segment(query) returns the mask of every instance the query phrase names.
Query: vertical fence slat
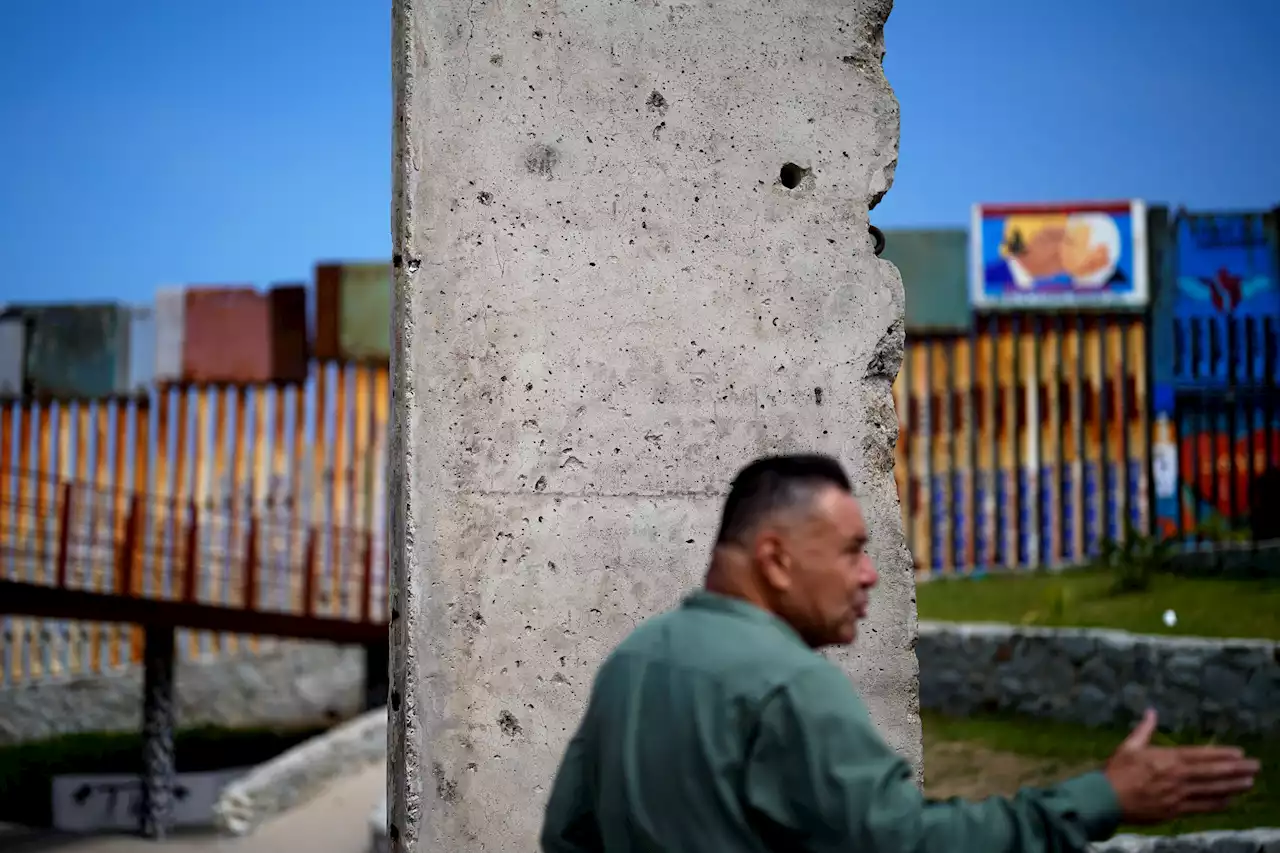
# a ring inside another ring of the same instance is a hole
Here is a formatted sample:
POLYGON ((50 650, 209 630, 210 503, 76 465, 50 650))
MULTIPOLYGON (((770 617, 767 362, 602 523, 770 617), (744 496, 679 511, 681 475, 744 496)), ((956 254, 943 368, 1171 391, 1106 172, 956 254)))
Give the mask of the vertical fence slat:
POLYGON ((272 432, 269 488, 267 492, 266 505, 270 526, 266 549, 269 556, 265 567, 268 587, 269 608, 283 612, 289 611, 292 594, 291 561, 293 555, 291 533, 289 525, 288 496, 293 493, 288 480, 288 437, 289 415, 287 401, 289 390, 280 384, 272 387, 272 432))
MULTIPOLYGON (((152 422, 153 412, 149 395, 134 398, 132 457, 132 495, 140 500, 138 515, 137 546, 134 553, 133 570, 133 585, 129 594, 146 598, 148 593, 150 568, 154 550, 155 496, 148 490, 153 446, 152 435, 152 422)), ((129 642, 129 665, 140 663, 143 649, 143 633, 140 626, 128 626, 129 642)))
MULTIPOLYGON (((123 566, 119 555, 129 534, 128 527, 129 521, 125 493, 130 424, 133 411, 125 399, 117 399, 112 402, 113 412, 113 458, 111 492, 111 553, 113 558, 112 589, 121 590, 119 572, 132 569, 131 565, 123 566)), ((110 666, 114 669, 123 664, 123 644, 128 627, 113 623, 108 626, 108 649, 110 666)), ((126 560, 131 563, 133 556, 131 552, 126 560)))
POLYGON ((386 532, 387 507, 386 502, 386 487, 390 394, 390 380, 389 365, 380 365, 375 375, 374 386, 373 412, 374 424, 373 430, 375 446, 370 489, 372 504, 374 541, 380 544, 380 556, 376 556, 374 564, 380 581, 377 592, 374 615, 378 621, 386 621, 389 590, 386 532))
POLYGON ((289 459, 289 501, 287 517, 290 530, 290 575, 295 578, 296 597, 290 601, 288 611, 301 613, 307 610, 305 582, 306 562, 305 551, 309 537, 311 503, 305 499, 303 491, 304 471, 308 463, 306 454, 308 433, 307 408, 308 384, 293 387, 293 451, 289 459))
POLYGON ((910 471, 908 463, 910 442, 909 421, 909 389, 908 370, 911 348, 908 342, 904 347, 903 361, 891 387, 895 411, 898 422, 898 436, 894 446, 895 463, 894 468, 895 484, 899 502, 901 523, 907 542, 908 552, 914 555, 914 544, 909 496, 909 483, 910 471))
MULTIPOLYGON (((206 513, 203 524, 207 531, 203 546, 202 566, 206 567, 205 576, 207 603, 225 605, 234 585, 234 565, 238 548, 236 500, 239 484, 227 467, 228 445, 238 437, 233 434, 229 437, 229 423, 233 416, 231 411, 239 389, 226 386, 219 386, 206 390, 212 431, 205 457, 208 472, 202 502, 206 513)), ((220 632, 209 631, 202 641, 207 653, 217 655, 227 650, 227 637, 220 632)), ((201 430, 202 437, 209 435, 206 427, 201 430)), ((233 446, 231 452, 236 453, 237 448, 233 446)))
MULTIPOLYGON (((269 416, 275 414, 268 411, 269 393, 268 388, 258 387, 253 394, 252 403, 253 415, 252 446, 246 450, 246 455, 251 456, 251 463, 245 507, 254 526, 254 536, 245 542, 250 551, 245 557, 246 563, 251 559, 256 572, 252 581, 246 580, 246 588, 252 587, 254 596, 252 606, 246 605, 251 610, 258 610, 262 604, 261 582, 264 575, 262 553, 264 543, 270 536, 270 526, 264 527, 267 522, 265 507, 270 480, 270 471, 268 467, 268 453, 271 437, 269 416), (268 532, 266 537, 262 534, 265 528, 268 532)), ((258 649, 257 637, 248 637, 241 640, 251 652, 258 649)))
POLYGON ((170 389, 162 386, 154 391, 155 430, 152 453, 154 461, 152 466, 149 493, 152 497, 154 542, 150 576, 150 596, 168 598, 176 595, 176 587, 172 581, 177 549, 173 546, 179 537, 176 518, 177 511, 170 479, 170 456, 173 438, 171 434, 172 426, 170 418, 170 389))
POLYGON ((348 525, 347 488, 350 455, 348 448, 349 435, 348 364, 344 362, 338 365, 335 383, 332 456, 333 460, 333 471, 331 485, 331 500, 332 516, 330 524, 331 531, 329 581, 333 594, 331 614, 335 616, 346 616, 348 600, 347 580, 349 576, 346 538, 342 535, 348 525))
MULTIPOLYGON (((310 520, 311 535, 315 536, 328 529, 326 510, 328 506, 327 474, 329 459, 329 432, 327 428, 329 363, 321 362, 315 365, 315 395, 311 414, 313 439, 313 472, 309 490, 312 496, 310 520)), ((316 577, 313 581, 312 598, 308 603, 309 611, 327 615, 329 611, 329 590, 324 578, 316 577)), ((307 571, 321 572, 327 556, 321 549, 324 543, 323 537, 316 544, 316 551, 310 559, 314 568, 307 571)))
MULTIPOLYGON (((196 541, 196 596, 203 605, 216 601, 214 594, 220 573, 210 558, 211 544, 218 535, 227 533, 225 526, 211 509, 212 499, 209 472, 210 388, 198 386, 195 390, 196 402, 196 416, 191 445, 191 462, 195 480, 195 492, 198 524, 203 533, 196 541)), ((197 656, 205 657, 211 652, 215 642, 210 631, 200 631, 196 638, 197 656)))
MULTIPOLYGON (((197 601, 199 593, 199 508, 197 504, 196 480, 193 459, 199 440, 193 400, 194 392, 188 385, 179 387, 176 409, 176 429, 174 466, 175 494, 179 498, 183 519, 181 586, 184 601, 197 601)), ((199 655, 199 638, 195 631, 185 631, 184 655, 192 657, 199 655)))

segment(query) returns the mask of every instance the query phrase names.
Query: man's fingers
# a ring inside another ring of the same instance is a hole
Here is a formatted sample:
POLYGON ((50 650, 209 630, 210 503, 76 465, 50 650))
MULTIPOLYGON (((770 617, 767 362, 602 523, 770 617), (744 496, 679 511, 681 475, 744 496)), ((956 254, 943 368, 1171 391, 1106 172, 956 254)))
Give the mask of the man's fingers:
POLYGON ((1228 746, 1188 746, 1173 748, 1180 759, 1188 763, 1205 764, 1211 764, 1226 761, 1244 759, 1245 755, 1244 751, 1238 747, 1228 746))
POLYGON ((1234 775, 1193 782, 1187 786, 1189 799, 1214 798, 1236 795, 1250 790, 1254 783, 1254 777, 1251 773, 1247 775, 1234 775))
POLYGON ((1224 779, 1256 776, 1260 769, 1260 764, 1256 760, 1244 758, 1228 758, 1198 762, 1188 762, 1183 765, 1185 777, 1192 781, 1210 781, 1224 779))

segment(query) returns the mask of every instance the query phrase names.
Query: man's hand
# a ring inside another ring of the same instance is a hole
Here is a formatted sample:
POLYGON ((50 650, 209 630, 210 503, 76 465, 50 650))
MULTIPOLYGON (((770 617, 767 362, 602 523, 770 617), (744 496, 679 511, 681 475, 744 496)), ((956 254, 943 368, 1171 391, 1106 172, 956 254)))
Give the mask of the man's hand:
POLYGON ((1156 714, 1149 709, 1140 723, 1106 763, 1105 774, 1116 792, 1126 823, 1147 824, 1165 822, 1185 815, 1221 811, 1229 806, 1233 798, 1250 789, 1260 766, 1256 760, 1246 758, 1240 749, 1233 747, 1205 746, 1189 747, 1161 747, 1151 745, 1150 740, 1156 729, 1156 714))

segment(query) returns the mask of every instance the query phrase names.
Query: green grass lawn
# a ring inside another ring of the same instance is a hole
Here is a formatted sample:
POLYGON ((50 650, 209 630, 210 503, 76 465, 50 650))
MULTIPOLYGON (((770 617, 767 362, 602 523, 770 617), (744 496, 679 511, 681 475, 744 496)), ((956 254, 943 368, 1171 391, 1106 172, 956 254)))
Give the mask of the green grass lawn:
MULTIPOLYGON (((0 820, 35 827, 51 825, 51 781, 54 776, 73 774, 102 774, 139 772, 141 768, 142 744, 140 735, 135 733, 82 733, 0 747, 0 820)), ((326 730, 329 725, 306 725, 278 728, 232 729, 205 727, 179 731, 176 735, 176 764, 179 772, 198 772, 252 766, 264 762, 326 730)))
MULTIPOLYGON (((1023 785, 1047 785, 1101 765, 1127 733, 1123 730, 1092 729, 1066 724, 1002 716, 952 718, 924 711, 926 789, 931 796, 978 797, 993 794, 1010 794, 1023 785)), ((1128 827, 1121 831, 1154 834, 1178 834, 1210 830, 1280 826, 1280 740, 1253 740, 1236 741, 1262 763, 1263 769, 1252 792, 1240 800, 1228 813, 1198 817, 1156 827, 1128 827)), ((1206 742, 1202 739, 1176 740, 1166 735, 1158 735, 1159 743, 1206 742)))
POLYGON ((1157 574, 1147 591, 1114 595, 1110 593, 1111 575, 1096 570, 1084 569, 1056 573, 994 574, 983 577, 933 580, 917 585, 919 618, 946 621, 981 621, 1121 629, 1139 633, 1218 637, 1253 637, 1280 640, 1280 581, 1196 578, 1157 574), (1177 614, 1177 624, 1171 628, 1164 626, 1161 615, 1170 608, 1177 614))

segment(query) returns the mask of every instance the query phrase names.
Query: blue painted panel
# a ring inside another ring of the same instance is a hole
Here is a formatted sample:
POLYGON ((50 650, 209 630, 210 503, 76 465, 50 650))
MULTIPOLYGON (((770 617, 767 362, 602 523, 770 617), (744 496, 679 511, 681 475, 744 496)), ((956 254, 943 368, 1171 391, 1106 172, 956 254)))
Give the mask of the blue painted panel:
POLYGON ((1266 377, 1267 350, 1275 348, 1276 322, 1280 315, 1280 272, 1277 268, 1277 229, 1273 214, 1252 213, 1248 214, 1197 214, 1184 216, 1177 224, 1173 273, 1176 290, 1173 302, 1173 381, 1176 387, 1225 388, 1229 385, 1264 384, 1279 377, 1266 377))
POLYGON ((144 394, 148 392, 155 378, 156 344, 156 330, 155 313, 151 308, 136 307, 127 309, 128 323, 128 370, 126 388, 129 394, 144 394))

